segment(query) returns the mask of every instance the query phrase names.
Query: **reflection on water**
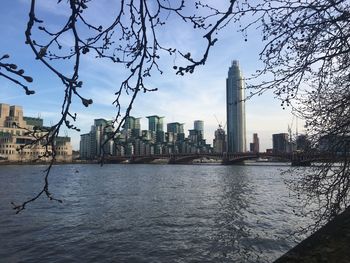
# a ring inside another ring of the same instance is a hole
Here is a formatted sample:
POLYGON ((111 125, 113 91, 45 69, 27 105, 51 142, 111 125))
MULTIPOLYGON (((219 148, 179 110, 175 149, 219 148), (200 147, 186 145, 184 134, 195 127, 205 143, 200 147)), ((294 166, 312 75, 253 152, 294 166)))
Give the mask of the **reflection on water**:
POLYGON ((20 215, 14 215, 10 205, 10 201, 20 201, 31 196, 42 185, 42 175, 38 172, 46 168, 42 166, 0 166, 0 244, 0 258, 5 262, 156 262, 263 262, 273 260, 294 245, 289 233, 305 222, 292 214, 293 200, 286 189, 277 167, 253 166, 184 165, 106 165, 102 167, 95 165, 65 165, 54 167, 50 187, 56 197, 64 200, 63 205, 43 199, 30 205, 20 215))

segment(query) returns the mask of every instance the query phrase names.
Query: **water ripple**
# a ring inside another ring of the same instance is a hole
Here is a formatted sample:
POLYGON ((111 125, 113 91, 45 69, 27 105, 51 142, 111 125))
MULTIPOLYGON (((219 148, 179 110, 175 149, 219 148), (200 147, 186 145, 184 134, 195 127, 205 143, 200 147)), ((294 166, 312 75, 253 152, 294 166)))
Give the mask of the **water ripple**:
POLYGON ((41 184, 43 166, 0 166, 0 248, 1 262, 204 262, 263 262, 273 260, 295 244, 288 234, 305 221, 295 216, 291 211, 295 201, 289 196, 277 167, 250 166, 158 165, 106 165, 102 167, 95 165, 65 165, 54 167, 50 185, 51 192, 64 201, 63 205, 42 199, 32 204, 21 214, 14 215, 9 202, 16 200, 23 200, 39 189, 41 184))

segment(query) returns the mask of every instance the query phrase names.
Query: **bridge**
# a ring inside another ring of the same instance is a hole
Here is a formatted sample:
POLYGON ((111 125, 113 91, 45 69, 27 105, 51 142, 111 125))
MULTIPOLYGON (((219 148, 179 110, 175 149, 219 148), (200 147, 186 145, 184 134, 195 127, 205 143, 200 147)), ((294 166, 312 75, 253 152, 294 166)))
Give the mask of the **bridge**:
POLYGON ((150 163, 156 160, 166 160, 170 164, 188 164, 193 163, 194 160, 207 158, 208 159, 215 159, 219 161, 223 164, 228 165, 242 164, 246 160, 252 160, 261 158, 264 159, 272 159, 282 161, 291 162, 291 166, 309 166, 313 162, 330 160, 332 158, 324 154, 319 154, 315 153, 311 154, 299 153, 256 153, 247 152, 243 153, 208 153, 174 154, 164 154, 142 155, 111 156, 107 156, 104 158, 104 162, 109 163, 121 163, 125 162, 135 164, 139 164, 150 163))

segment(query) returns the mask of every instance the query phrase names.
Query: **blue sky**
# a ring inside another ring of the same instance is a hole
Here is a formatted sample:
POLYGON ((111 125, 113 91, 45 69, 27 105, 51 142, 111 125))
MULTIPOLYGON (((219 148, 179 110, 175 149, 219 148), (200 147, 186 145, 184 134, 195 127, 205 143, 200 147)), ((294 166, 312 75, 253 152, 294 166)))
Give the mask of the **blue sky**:
MULTIPOLYGON (((258 56, 262 47, 261 38, 258 31, 249 33, 247 43, 241 34, 237 32, 237 25, 230 24, 220 32, 218 36, 219 40, 212 49, 206 65, 197 68, 193 74, 178 76, 172 68, 175 63, 180 63, 179 56, 169 56, 164 53, 161 57, 160 64, 165 74, 161 75, 156 73, 146 80, 146 85, 151 88, 158 88, 158 92, 142 93, 136 100, 131 115, 138 117, 153 115, 165 116, 165 122, 180 122, 185 123, 185 130, 192 129, 194 120, 204 120, 205 128, 205 139, 212 144, 215 129, 219 126, 216 117, 222 125, 226 124, 225 97, 225 85, 228 69, 232 60, 239 60, 242 72, 247 78, 262 66, 258 56)), ((27 74, 34 78, 34 82, 29 86, 36 91, 36 95, 26 96, 21 88, 0 77, 0 102, 15 105, 22 105, 26 116, 41 116, 47 126, 58 120, 63 96, 63 88, 59 80, 38 61, 34 59, 34 55, 25 42, 24 32, 27 20, 30 0, 3 0, 0 12, 1 51, 0 55, 7 53, 11 55, 11 62, 17 64, 25 69, 27 74)), ((112 119, 115 113, 115 108, 112 104, 114 93, 125 75, 125 69, 117 64, 112 64, 105 60, 97 60, 90 56, 85 56, 82 61, 82 68, 80 76, 84 83, 82 94, 88 98, 92 98, 94 102, 90 107, 85 108, 78 99, 73 102, 73 109, 78 115, 78 119, 75 124, 84 133, 89 131, 94 118, 101 118, 112 119)), ((261 150, 272 147, 272 133, 287 132, 287 127, 292 124, 292 116, 288 110, 282 110, 279 101, 269 92, 261 96, 253 98, 246 103, 247 144, 252 141, 252 134, 257 132, 260 138, 261 150)), ((158 34, 164 46, 175 47, 184 51, 190 51, 193 56, 199 55, 205 42, 199 32, 194 32, 192 26, 173 22, 174 17, 169 17, 168 24, 158 34)), ((55 28, 66 19, 65 9, 56 7, 57 0, 39 0, 37 13, 40 18, 45 18, 50 27, 55 28)), ((101 23, 106 23, 109 14, 113 13, 112 0, 99 0, 95 9, 89 9, 88 17, 101 23)), ((65 128, 62 132, 72 137, 73 147, 78 150, 80 133, 65 128)), ((148 129, 147 118, 141 120, 142 129, 148 129)), ((70 40, 67 36, 64 44, 69 45, 70 40)), ((292 126, 295 130, 295 119, 292 126)), ((124 103, 128 102, 126 97, 124 103)))

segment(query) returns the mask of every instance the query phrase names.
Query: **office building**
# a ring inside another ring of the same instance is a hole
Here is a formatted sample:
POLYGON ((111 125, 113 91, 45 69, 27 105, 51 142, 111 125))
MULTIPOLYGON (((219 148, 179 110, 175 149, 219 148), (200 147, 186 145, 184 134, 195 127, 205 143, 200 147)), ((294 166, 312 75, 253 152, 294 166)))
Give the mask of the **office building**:
MULTIPOLYGON (((20 161, 24 162, 37 161, 49 161, 50 157, 44 157, 46 151, 53 151, 50 145, 47 149, 44 145, 45 143, 45 137, 40 141, 34 141, 36 140, 32 133, 36 129, 35 136, 38 137, 44 136, 48 133, 44 130, 49 130, 49 127, 43 127, 43 120, 40 118, 27 117, 23 116, 23 110, 21 106, 15 105, 11 106, 7 104, 0 103, 0 159, 10 161, 20 161)), ((54 142, 56 155, 55 158, 58 161, 72 161, 72 147, 69 137, 56 137, 54 142)))
POLYGON ((228 72, 228 76, 226 80, 226 96, 227 118, 227 152, 246 152, 246 131, 245 108, 245 87, 243 77, 239 65, 238 61, 232 61, 231 67, 230 67, 228 72))
POLYGON ((253 136, 253 141, 254 142, 250 143, 250 152, 257 153, 259 153, 259 138, 257 133, 254 133, 253 136))
POLYGON ((305 151, 305 152, 310 150, 311 148, 311 142, 305 134, 298 134, 296 138, 296 150, 299 151, 305 151))
POLYGON ((200 131, 203 136, 204 136, 204 121, 200 120, 195 120, 194 123, 194 130, 200 131))
POLYGON ((277 134, 273 134, 272 136, 273 142, 273 148, 272 150, 274 154, 278 154, 291 152, 290 151, 289 137, 288 133, 281 133, 277 134))

